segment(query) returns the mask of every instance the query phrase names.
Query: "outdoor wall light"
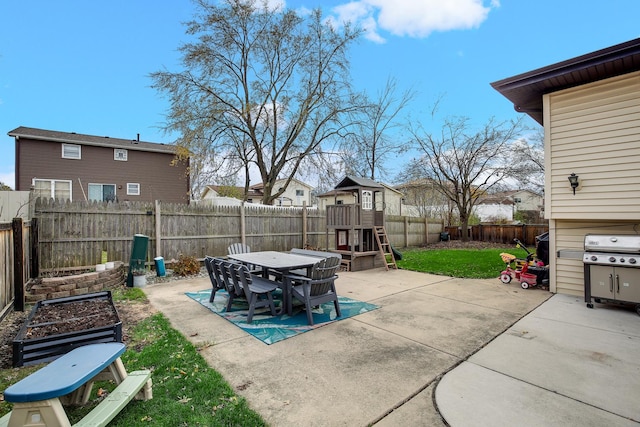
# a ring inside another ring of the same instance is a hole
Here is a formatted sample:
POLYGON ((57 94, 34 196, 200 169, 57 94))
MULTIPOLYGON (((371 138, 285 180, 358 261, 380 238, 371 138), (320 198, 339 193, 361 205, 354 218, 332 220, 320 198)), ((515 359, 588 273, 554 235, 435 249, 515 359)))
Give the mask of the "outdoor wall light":
POLYGON ((579 176, 574 173, 571 173, 571 174, 568 178, 569 181, 574 194, 575 196, 576 188, 578 187, 579 183, 579 176))

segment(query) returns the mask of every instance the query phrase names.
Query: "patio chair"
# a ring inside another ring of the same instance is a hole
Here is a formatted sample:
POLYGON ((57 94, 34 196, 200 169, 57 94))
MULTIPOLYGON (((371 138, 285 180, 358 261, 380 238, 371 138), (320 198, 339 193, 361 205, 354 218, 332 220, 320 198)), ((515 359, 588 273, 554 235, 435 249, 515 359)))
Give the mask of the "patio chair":
MULTIPOLYGON (((315 251, 304 249, 292 248, 289 253, 296 254, 315 257, 321 259, 333 257, 336 258, 341 259, 341 255, 332 252, 324 251, 315 251)), ((290 273, 295 275, 306 276, 307 274, 307 269, 297 269, 295 270, 291 270, 290 273)))
MULTIPOLYGON (((333 301, 337 316, 340 317, 341 313, 337 293, 335 287, 336 272, 340 266, 340 258, 334 257, 330 257, 321 260, 312 267, 309 277, 289 274, 285 276, 285 280, 289 280, 291 284, 291 297, 287 299, 290 305, 293 297, 304 303, 309 325, 314 325, 313 318, 312 308, 326 302, 333 301)), ((288 307, 289 313, 292 308, 288 307)))
MULTIPOLYGON (((242 243, 234 243, 229 245, 227 251, 229 255, 235 254, 250 253, 251 249, 249 246, 242 243)), ((247 265, 247 266, 251 273, 256 274, 262 274, 262 269, 254 265, 247 265)))
POLYGON ((240 288, 244 291, 244 295, 249 304, 249 311, 247 317, 247 323, 252 323, 253 316, 256 308, 269 307, 272 316, 276 316, 276 311, 272 293, 279 287, 279 284, 270 280, 257 276, 252 276, 246 265, 228 263, 228 271, 236 288, 240 288))
POLYGON ((228 294, 228 298, 226 308, 227 313, 231 310, 234 300, 239 299, 246 299, 245 293, 241 286, 233 280, 233 268, 237 266, 242 265, 235 262, 222 259, 215 259, 213 264, 215 273, 221 280, 228 294))
POLYGON ((211 295, 209 301, 211 303, 214 301, 216 292, 222 289, 226 290, 226 287, 222 277, 220 275, 214 264, 216 259, 210 256, 205 256, 204 263, 211 282, 212 288, 211 295))

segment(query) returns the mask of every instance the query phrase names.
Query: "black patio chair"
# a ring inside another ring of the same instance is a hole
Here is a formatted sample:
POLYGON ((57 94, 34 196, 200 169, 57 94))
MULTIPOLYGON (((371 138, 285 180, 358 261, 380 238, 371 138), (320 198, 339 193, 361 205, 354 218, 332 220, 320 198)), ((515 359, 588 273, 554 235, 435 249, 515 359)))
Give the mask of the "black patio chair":
POLYGON ((247 323, 252 323, 253 316, 256 308, 269 307, 272 316, 277 315, 272 293, 279 287, 278 283, 261 277, 252 275, 249 270, 245 265, 228 263, 227 270, 234 284, 236 289, 242 289, 249 304, 249 311, 247 317, 247 323))
MULTIPOLYGON (((337 293, 335 287, 335 281, 338 277, 336 273, 340 265, 340 258, 334 257, 330 257, 321 260, 313 266, 308 277, 290 274, 285 276, 284 280, 289 280, 291 284, 291 297, 287 299, 290 305, 293 297, 304 303, 309 325, 314 325, 312 308, 317 306, 323 303, 333 301, 337 316, 340 317, 341 313, 337 293)), ((288 313, 292 310, 288 307, 288 313)))
MULTIPOLYGON (((234 243, 229 245, 227 251, 229 255, 237 254, 250 253, 251 249, 249 246, 242 243, 234 243)), ((254 265, 247 264, 249 271, 254 274, 261 274, 263 270, 259 267, 254 265)))
POLYGON ((226 290, 225 284, 219 272, 215 267, 216 258, 209 256, 205 256, 204 263, 211 282, 212 288, 211 295, 209 301, 211 303, 214 301, 216 292, 222 289, 226 290))

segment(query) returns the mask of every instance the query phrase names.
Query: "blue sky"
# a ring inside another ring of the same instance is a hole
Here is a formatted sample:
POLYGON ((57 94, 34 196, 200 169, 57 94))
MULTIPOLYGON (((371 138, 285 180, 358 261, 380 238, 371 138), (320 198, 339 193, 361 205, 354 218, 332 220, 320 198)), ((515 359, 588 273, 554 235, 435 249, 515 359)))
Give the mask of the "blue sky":
MULTIPOLYGON (((325 1, 287 0, 286 6, 295 9, 322 6, 326 14, 339 19, 348 18, 367 29, 367 35, 353 47, 351 58, 352 75, 357 88, 375 93, 382 88, 390 75, 397 79, 401 89, 413 88, 419 93, 407 113, 426 128, 438 132, 444 117, 466 116, 479 126, 493 116, 502 120, 518 117, 511 104, 490 86, 491 82, 640 37, 640 2, 636 0, 587 1, 583 0, 387 0, 325 1), (441 99, 435 121, 428 112, 437 98, 441 99)), ((0 2, 0 51, 0 181, 14 187, 14 141, 6 133, 20 126, 132 139, 139 133, 142 141, 170 143, 174 139, 160 130, 169 103, 150 87, 149 73, 165 68, 180 71, 177 48, 186 38, 182 23, 192 18, 195 9, 190 0, 23 0, 0 2)), ((537 126, 533 120, 526 119, 531 126, 537 126)))

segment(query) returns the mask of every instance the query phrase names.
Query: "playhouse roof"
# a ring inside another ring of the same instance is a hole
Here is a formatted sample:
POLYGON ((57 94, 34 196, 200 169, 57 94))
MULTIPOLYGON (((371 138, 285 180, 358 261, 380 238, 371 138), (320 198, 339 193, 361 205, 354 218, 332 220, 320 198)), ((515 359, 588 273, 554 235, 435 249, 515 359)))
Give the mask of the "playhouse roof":
POLYGON ((346 176, 334 187, 336 190, 349 188, 360 187, 379 188, 383 188, 383 186, 375 181, 370 179, 351 176, 346 176))

